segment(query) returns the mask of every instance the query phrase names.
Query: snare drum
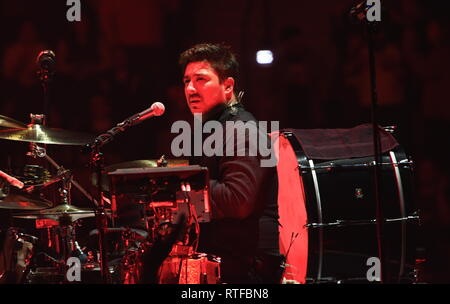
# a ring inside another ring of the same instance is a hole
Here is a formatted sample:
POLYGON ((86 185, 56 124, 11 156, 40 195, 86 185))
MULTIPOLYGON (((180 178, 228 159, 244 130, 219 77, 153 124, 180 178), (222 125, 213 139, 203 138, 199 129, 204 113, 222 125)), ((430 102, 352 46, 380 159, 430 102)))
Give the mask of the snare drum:
MULTIPOLYGON (((305 283, 360 281, 367 282, 367 273, 371 265, 367 265, 369 257, 378 257, 376 226, 376 205, 373 187, 373 156, 326 161, 308 158, 293 131, 282 131, 276 135, 275 147, 278 159, 277 169, 279 181, 279 193, 278 198, 280 222, 280 247, 283 255, 287 255, 284 279, 305 283)), ((398 282, 411 280, 415 261, 415 245, 414 241, 418 220, 412 201, 412 163, 398 145, 396 149, 382 153, 380 197, 383 207, 383 216, 386 220, 384 227, 385 250, 387 254, 387 266, 390 282, 398 282)))

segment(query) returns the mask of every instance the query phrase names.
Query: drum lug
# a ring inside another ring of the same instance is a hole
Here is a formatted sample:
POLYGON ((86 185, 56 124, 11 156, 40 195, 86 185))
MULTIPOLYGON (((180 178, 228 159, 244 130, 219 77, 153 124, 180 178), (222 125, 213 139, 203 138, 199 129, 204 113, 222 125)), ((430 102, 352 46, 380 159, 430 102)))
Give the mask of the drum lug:
POLYGON ((385 131, 391 134, 395 134, 395 131, 396 133, 398 127, 394 125, 395 126, 386 126, 381 128, 385 130, 383 131, 385 131))
POLYGON ((326 170, 328 173, 332 173, 334 170, 336 166, 335 167, 335 163, 331 162, 329 165, 329 166, 326 167, 326 170))
POLYGON ((355 188, 355 195, 356 199, 362 199, 364 196, 363 189, 361 188, 355 188))

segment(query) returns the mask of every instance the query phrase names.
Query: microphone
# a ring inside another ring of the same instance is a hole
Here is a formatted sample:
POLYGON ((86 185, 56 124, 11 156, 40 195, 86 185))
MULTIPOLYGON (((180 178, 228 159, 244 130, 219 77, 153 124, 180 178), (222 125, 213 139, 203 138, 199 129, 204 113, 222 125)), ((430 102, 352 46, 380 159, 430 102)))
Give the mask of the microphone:
POLYGON ((136 125, 149 118, 156 116, 161 116, 165 111, 165 105, 160 102, 156 102, 151 105, 151 107, 126 119, 126 120, 119 124, 117 125, 120 126, 120 127, 126 125, 132 126, 136 125))
POLYGON ((128 128, 138 124, 147 119, 156 116, 161 116, 165 111, 165 106, 159 102, 155 102, 147 109, 128 118, 111 129, 104 133, 100 135, 95 139, 93 143, 85 145, 82 149, 83 152, 89 152, 93 151, 113 140, 114 136, 124 131, 128 128))
POLYGON ((48 71, 53 71, 54 69, 56 56, 54 52, 51 50, 44 50, 39 53, 36 59, 36 64, 40 66, 41 69, 48 71))
POLYGON ((22 189, 24 187, 24 183, 17 179, 11 176, 0 170, 0 177, 4 178, 8 183, 20 189, 22 189))

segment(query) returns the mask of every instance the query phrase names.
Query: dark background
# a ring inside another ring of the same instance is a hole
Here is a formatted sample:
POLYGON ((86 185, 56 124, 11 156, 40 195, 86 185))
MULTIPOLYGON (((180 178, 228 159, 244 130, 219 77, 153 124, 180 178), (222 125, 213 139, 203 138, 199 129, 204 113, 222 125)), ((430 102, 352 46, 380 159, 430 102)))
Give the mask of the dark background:
MULTIPOLYGON (((371 121, 367 45, 363 26, 348 19, 348 13, 355 1, 296 1, 280 0, 276 1, 136 0, 82 0, 81 22, 69 22, 66 18, 66 1, 54 0, 29 1, 21 0, 0 0, 0 114, 28 123, 30 113, 43 113, 43 92, 36 77, 35 57, 43 49, 53 49, 57 57, 57 75, 51 86, 47 126, 99 134, 129 116, 146 108, 155 101, 164 102, 167 114, 129 130, 105 148, 107 164, 129 160, 157 158, 164 153, 170 157, 170 126, 178 119, 190 120, 181 85, 181 72, 177 64, 178 56, 183 50, 199 42, 224 42, 232 46, 241 64, 240 87, 245 91, 244 104, 260 120, 279 120, 281 128, 347 128, 371 121), (272 48, 276 60, 270 67, 256 65, 255 54, 259 48, 272 48)), ((415 199, 423 214, 423 234, 420 238, 427 260, 426 282, 448 282, 450 251, 448 246, 450 229, 448 138, 450 115, 448 90, 449 80, 449 23, 450 5, 448 1, 384 0, 382 18, 376 34, 376 56, 381 125, 396 125, 398 140, 415 162, 415 199)), ((58 162, 75 171, 75 178, 88 188, 90 171, 86 168, 87 158, 75 147, 51 146, 48 151, 58 162)), ((25 158, 26 144, 2 141, 0 148, 8 157, 7 167, 17 167, 25 158)), ((83 197, 74 193, 83 206, 83 197)))

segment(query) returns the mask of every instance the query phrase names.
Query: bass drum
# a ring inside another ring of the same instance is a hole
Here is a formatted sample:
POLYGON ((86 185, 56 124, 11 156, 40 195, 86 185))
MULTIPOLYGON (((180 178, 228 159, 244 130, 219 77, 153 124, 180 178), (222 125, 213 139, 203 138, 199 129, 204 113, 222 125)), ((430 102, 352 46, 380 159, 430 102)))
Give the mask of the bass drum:
MULTIPOLYGON (((286 256, 285 281, 292 280, 299 283, 354 282, 368 283, 368 274, 374 263, 369 258, 378 256, 378 248, 376 228, 376 206, 373 188, 373 156, 365 157, 322 161, 308 158, 293 131, 281 131, 274 134, 276 155, 278 159, 277 168, 279 183, 279 193, 278 198, 280 222, 280 252, 286 256)), ((387 255, 386 272, 390 282, 412 282, 414 278, 415 250, 415 239, 418 223, 418 216, 412 204, 412 163, 398 145, 396 149, 382 153, 380 197, 383 207, 383 215, 386 220, 384 227, 384 250, 387 255)))

